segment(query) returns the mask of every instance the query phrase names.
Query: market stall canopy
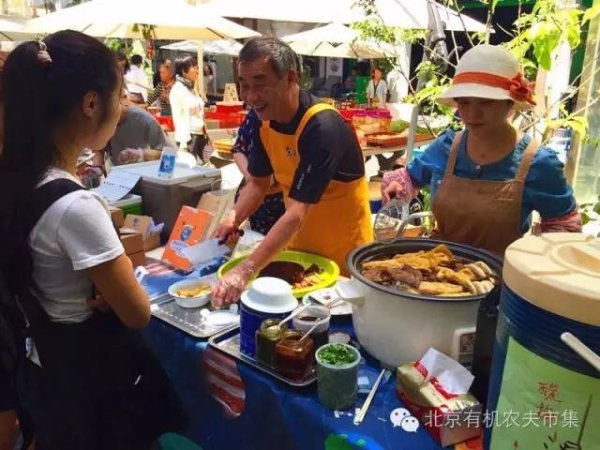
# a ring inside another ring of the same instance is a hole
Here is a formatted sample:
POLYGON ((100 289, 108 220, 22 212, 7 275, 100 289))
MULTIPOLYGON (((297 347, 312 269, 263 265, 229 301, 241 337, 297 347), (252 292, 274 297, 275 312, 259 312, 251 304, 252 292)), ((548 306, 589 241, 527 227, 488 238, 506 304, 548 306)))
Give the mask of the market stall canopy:
POLYGON ((332 23, 325 26, 312 29, 307 31, 286 36, 281 39, 285 41, 299 54, 313 56, 368 59, 369 58, 382 58, 395 56, 392 47, 387 45, 363 40, 360 39, 360 32, 338 23, 332 23))
POLYGON ((173 40, 186 39, 208 40, 237 39, 258 36, 259 33, 210 12, 203 6, 192 6, 182 0, 120 0, 90 0, 92 1, 71 7, 28 21, 24 31, 35 33, 50 33, 65 29, 77 30, 96 37, 137 38, 142 37, 142 24, 153 26, 153 37, 157 39, 169 39, 173 40))
MULTIPOLYGON (((243 45, 234 40, 217 40, 203 43, 203 53, 221 55, 237 56, 243 45)), ((196 53, 198 50, 198 42, 194 40, 186 40, 162 46, 161 49, 196 53)))
MULTIPOLYGON (((352 23, 361 21, 365 19, 365 13, 355 0, 305 0, 295 3, 293 7, 288 2, 268 0, 211 0, 202 4, 218 15, 226 17, 263 19, 267 20, 316 23, 328 23, 334 20, 341 23, 352 23)), ((374 0, 378 13, 386 25, 408 29, 428 29, 428 19, 427 0, 374 0)), ((436 3, 440 18, 446 22, 446 30, 477 32, 486 30, 485 25, 463 14, 459 14, 451 8, 436 3)))

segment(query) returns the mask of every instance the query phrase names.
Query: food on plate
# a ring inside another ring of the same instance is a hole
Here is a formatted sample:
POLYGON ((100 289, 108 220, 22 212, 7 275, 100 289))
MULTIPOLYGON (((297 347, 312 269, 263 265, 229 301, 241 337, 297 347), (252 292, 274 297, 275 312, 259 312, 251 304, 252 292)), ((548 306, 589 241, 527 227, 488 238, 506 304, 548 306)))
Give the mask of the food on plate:
POLYGON ((274 261, 267 265, 258 275, 262 277, 273 277, 282 279, 292 285, 292 289, 298 289, 307 288, 316 285, 322 281, 321 277, 322 269, 314 264, 305 269, 301 264, 295 262, 283 261, 274 261))
POLYGON ((500 281, 498 276, 484 261, 471 261, 454 255, 447 246, 442 244, 437 246, 431 250, 397 254, 390 258, 369 260, 362 263, 361 274, 370 280, 383 285, 395 287, 414 294, 450 297, 456 297, 480 295, 490 292, 500 281))
POLYGON ((180 297, 187 298, 191 298, 203 296, 210 293, 211 289, 210 285, 206 283, 202 283, 195 286, 180 288, 175 291, 176 295, 180 297))

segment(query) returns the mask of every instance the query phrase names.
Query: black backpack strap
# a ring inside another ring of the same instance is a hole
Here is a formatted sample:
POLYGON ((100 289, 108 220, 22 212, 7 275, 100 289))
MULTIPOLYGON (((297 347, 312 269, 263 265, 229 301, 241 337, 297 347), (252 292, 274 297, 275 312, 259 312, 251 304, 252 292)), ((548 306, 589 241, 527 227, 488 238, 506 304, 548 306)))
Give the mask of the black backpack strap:
MULTIPOLYGON (((64 196, 76 191, 85 189, 80 184, 68 179, 61 178, 50 181, 35 189, 32 196, 27 222, 27 237, 46 211, 57 201, 64 196)), ((18 291, 19 304, 32 327, 48 320, 48 316, 41 306, 38 299, 31 293, 31 289, 36 287, 32 283, 32 279, 28 282, 21 280, 18 291)))
POLYGON ((28 223, 28 235, 43 215, 50 207, 53 204, 61 198, 73 192, 84 189, 84 187, 77 183, 71 180, 63 178, 50 181, 35 189, 33 193, 31 206, 28 223))

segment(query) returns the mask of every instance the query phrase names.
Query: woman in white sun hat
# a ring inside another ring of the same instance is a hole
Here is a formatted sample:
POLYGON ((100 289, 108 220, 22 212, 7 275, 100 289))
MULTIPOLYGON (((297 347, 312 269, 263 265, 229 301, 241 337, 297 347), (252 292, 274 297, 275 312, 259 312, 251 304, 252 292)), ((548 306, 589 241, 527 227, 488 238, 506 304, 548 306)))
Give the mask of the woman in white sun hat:
POLYGON ((423 154, 417 157, 405 168, 387 173, 384 177, 382 188, 384 203, 395 197, 407 201, 416 196, 420 188, 429 185, 433 199, 432 208, 437 224, 434 235, 442 239, 466 244, 487 250, 502 256, 506 247, 519 238, 530 228, 532 211, 537 211, 541 217, 541 231, 580 231, 581 223, 571 187, 566 182, 562 164, 551 149, 544 147, 512 126, 511 120, 514 110, 524 110, 534 105, 532 86, 523 76, 517 60, 508 50, 498 46, 480 45, 466 52, 458 63, 451 87, 438 99, 439 103, 456 107, 465 127, 464 131, 457 133, 449 131, 434 141, 423 154))

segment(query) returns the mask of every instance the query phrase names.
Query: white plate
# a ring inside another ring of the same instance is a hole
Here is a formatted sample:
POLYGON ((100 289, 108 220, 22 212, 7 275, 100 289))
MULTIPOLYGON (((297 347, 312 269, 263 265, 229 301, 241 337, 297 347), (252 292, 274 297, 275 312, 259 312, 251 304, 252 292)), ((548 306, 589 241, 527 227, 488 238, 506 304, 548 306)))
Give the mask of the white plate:
POLYGON ((176 291, 183 288, 191 288, 201 284, 210 284, 210 281, 205 277, 200 278, 185 280, 177 282, 169 286, 168 292, 175 300, 178 305, 184 308, 196 308, 201 307, 210 302, 211 296, 210 290, 207 294, 195 297, 182 297, 177 295, 176 291))
MULTIPOLYGON (((318 290, 306 295, 303 300, 303 304, 311 303, 310 296, 316 303, 328 306, 332 301, 336 300, 339 296, 336 292, 334 287, 318 290)), ((352 306, 350 303, 343 301, 338 301, 330 310, 332 316, 339 316, 352 314, 352 306)))
POLYGON ((218 310, 210 312, 205 319, 206 323, 210 326, 217 327, 222 327, 239 323, 240 318, 239 314, 232 312, 228 310, 218 310))

